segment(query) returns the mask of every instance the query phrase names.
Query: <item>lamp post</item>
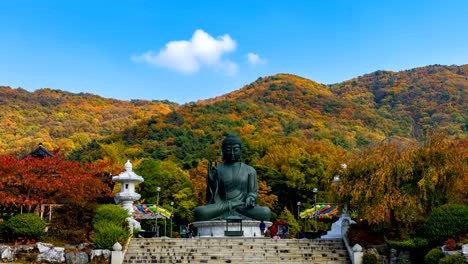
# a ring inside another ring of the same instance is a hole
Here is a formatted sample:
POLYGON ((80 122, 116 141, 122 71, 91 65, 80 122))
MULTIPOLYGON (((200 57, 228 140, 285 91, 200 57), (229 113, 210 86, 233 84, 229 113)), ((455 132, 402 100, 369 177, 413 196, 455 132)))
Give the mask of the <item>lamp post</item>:
POLYGON ((173 210, 174 202, 170 202, 171 208, 171 212, 170 227, 170 236, 172 239, 172 231, 173 227, 172 226, 173 210))
POLYGON ((155 226, 156 236, 159 237, 159 230, 157 222, 158 222, 159 212, 159 194, 161 190, 162 189, 158 186, 156 189, 157 194, 157 198, 156 209, 157 210, 155 222, 155 226))
POLYGON ((167 236, 166 234, 168 233, 166 233, 167 231, 167 217, 164 217, 164 221, 165 219, 164 224, 164 237, 168 237, 167 236))
POLYGON ((300 207, 301 203, 299 200, 297 203, 298 211, 297 215, 298 213, 298 222, 300 222, 300 207))
POLYGON ((316 196, 318 192, 318 189, 316 188, 313 189, 314 197, 314 204, 315 208, 314 212, 315 226, 315 232, 317 232, 317 207, 316 196))

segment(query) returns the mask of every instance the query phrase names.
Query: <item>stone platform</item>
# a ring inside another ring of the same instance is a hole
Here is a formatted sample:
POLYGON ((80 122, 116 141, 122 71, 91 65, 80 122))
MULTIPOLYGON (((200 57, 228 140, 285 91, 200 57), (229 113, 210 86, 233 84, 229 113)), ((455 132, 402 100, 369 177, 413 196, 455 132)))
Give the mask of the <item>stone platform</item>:
MULTIPOLYGON (((213 220, 211 221, 203 221, 193 222, 193 226, 197 228, 199 237, 225 237, 226 225, 226 220, 213 220)), ((254 220, 242 220, 242 228, 243 234, 239 237, 248 237, 252 238, 257 237, 261 237, 261 232, 259 227, 260 221, 254 220)), ((240 231, 240 223, 229 223, 228 227, 228 231, 240 231)), ((272 222, 265 221, 266 229, 272 225, 272 222)))

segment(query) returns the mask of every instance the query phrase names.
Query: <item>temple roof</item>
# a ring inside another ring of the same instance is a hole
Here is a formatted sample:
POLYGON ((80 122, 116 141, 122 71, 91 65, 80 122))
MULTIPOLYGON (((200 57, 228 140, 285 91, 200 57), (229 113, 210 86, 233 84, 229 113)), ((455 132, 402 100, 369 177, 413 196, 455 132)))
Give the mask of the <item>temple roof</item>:
POLYGON ((39 144, 38 148, 34 150, 28 154, 22 157, 23 160, 25 158, 31 156, 35 158, 41 158, 50 157, 54 157, 54 155, 45 148, 42 144, 43 143, 39 143, 39 144))

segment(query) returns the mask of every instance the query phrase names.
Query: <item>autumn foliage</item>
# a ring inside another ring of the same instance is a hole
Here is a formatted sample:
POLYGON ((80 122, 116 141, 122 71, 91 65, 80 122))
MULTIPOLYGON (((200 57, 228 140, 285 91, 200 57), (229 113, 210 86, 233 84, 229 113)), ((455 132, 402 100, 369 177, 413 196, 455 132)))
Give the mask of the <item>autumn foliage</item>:
POLYGON ((146 202, 155 202, 157 198, 155 188, 161 185, 160 204, 176 211, 174 221, 192 221, 193 207, 205 203, 207 159, 220 162, 220 144, 226 132, 236 132, 244 141, 242 160, 256 169, 259 181, 259 203, 269 206, 276 215, 285 207, 295 216, 298 212, 297 202, 301 201, 301 210, 311 208, 314 202, 313 188, 318 188, 317 202, 340 203, 359 208, 359 217, 374 223, 408 223, 426 217, 434 207, 447 203, 467 203, 467 124, 466 92, 468 88, 468 65, 454 66, 433 65, 398 72, 378 71, 335 84, 326 85, 291 74, 279 74, 261 77, 236 91, 215 98, 179 105, 167 102, 132 101, 126 102, 85 94, 73 94, 57 90, 43 89, 31 93, 21 88, 0 87, 0 149, 6 153, 24 153, 41 141, 47 149, 59 149, 64 161, 51 161, 16 160, 13 156, 2 156, 0 162, 0 205, 26 207, 69 199, 80 201, 103 195, 107 192, 98 193, 106 174, 118 175, 127 159, 131 160, 137 173, 146 178, 138 191, 146 202), (441 137, 426 136, 438 129, 446 133, 441 137), (64 159, 95 164, 90 168, 64 159), (342 163, 349 164, 346 171, 339 170, 342 163), (337 175, 341 175, 339 184, 333 181, 337 175), (175 207, 168 206, 171 201, 175 202, 175 207), (97 165, 98 160, 107 164, 97 165), (153 161, 161 162, 157 167, 153 161))
POLYGON ((78 162, 64 160, 59 157, 46 158, 40 159, 29 157, 23 159, 19 159, 11 155, 0 155, 0 206, 17 208, 22 207, 23 210, 32 211, 37 205, 46 204, 63 203, 69 201, 79 202, 91 201, 110 194, 110 189, 104 182, 102 178, 95 176, 100 175, 96 168, 91 166, 85 167, 78 162))
POLYGON ((403 141, 395 139, 387 141, 364 150, 356 155, 345 172, 339 186, 339 192, 342 199, 351 205, 359 207, 359 214, 362 219, 366 219, 370 223, 378 223, 387 222, 394 226, 398 223, 410 223, 420 220, 425 217, 436 207, 449 203, 465 204, 468 202, 466 189, 468 180, 467 168, 468 160, 468 154, 465 140, 450 141, 441 134, 433 134, 422 143, 403 141))

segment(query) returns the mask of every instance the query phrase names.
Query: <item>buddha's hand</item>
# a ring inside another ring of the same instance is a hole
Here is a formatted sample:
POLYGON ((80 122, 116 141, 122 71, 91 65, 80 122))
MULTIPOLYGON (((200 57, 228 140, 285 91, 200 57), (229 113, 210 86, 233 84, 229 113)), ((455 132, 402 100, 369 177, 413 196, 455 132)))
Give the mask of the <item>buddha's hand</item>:
POLYGON ((213 166, 213 163, 210 159, 208 162, 208 175, 209 179, 214 180, 217 174, 217 168, 216 170, 217 162, 215 161, 213 166))
POLYGON ((245 206, 249 208, 253 208, 255 205, 255 199, 252 197, 247 197, 246 199, 245 206))
POLYGON ((227 201, 226 206, 227 204, 227 209, 229 212, 233 212, 231 211, 236 208, 244 205, 245 204, 241 201, 235 200, 230 200, 232 201, 227 201))

